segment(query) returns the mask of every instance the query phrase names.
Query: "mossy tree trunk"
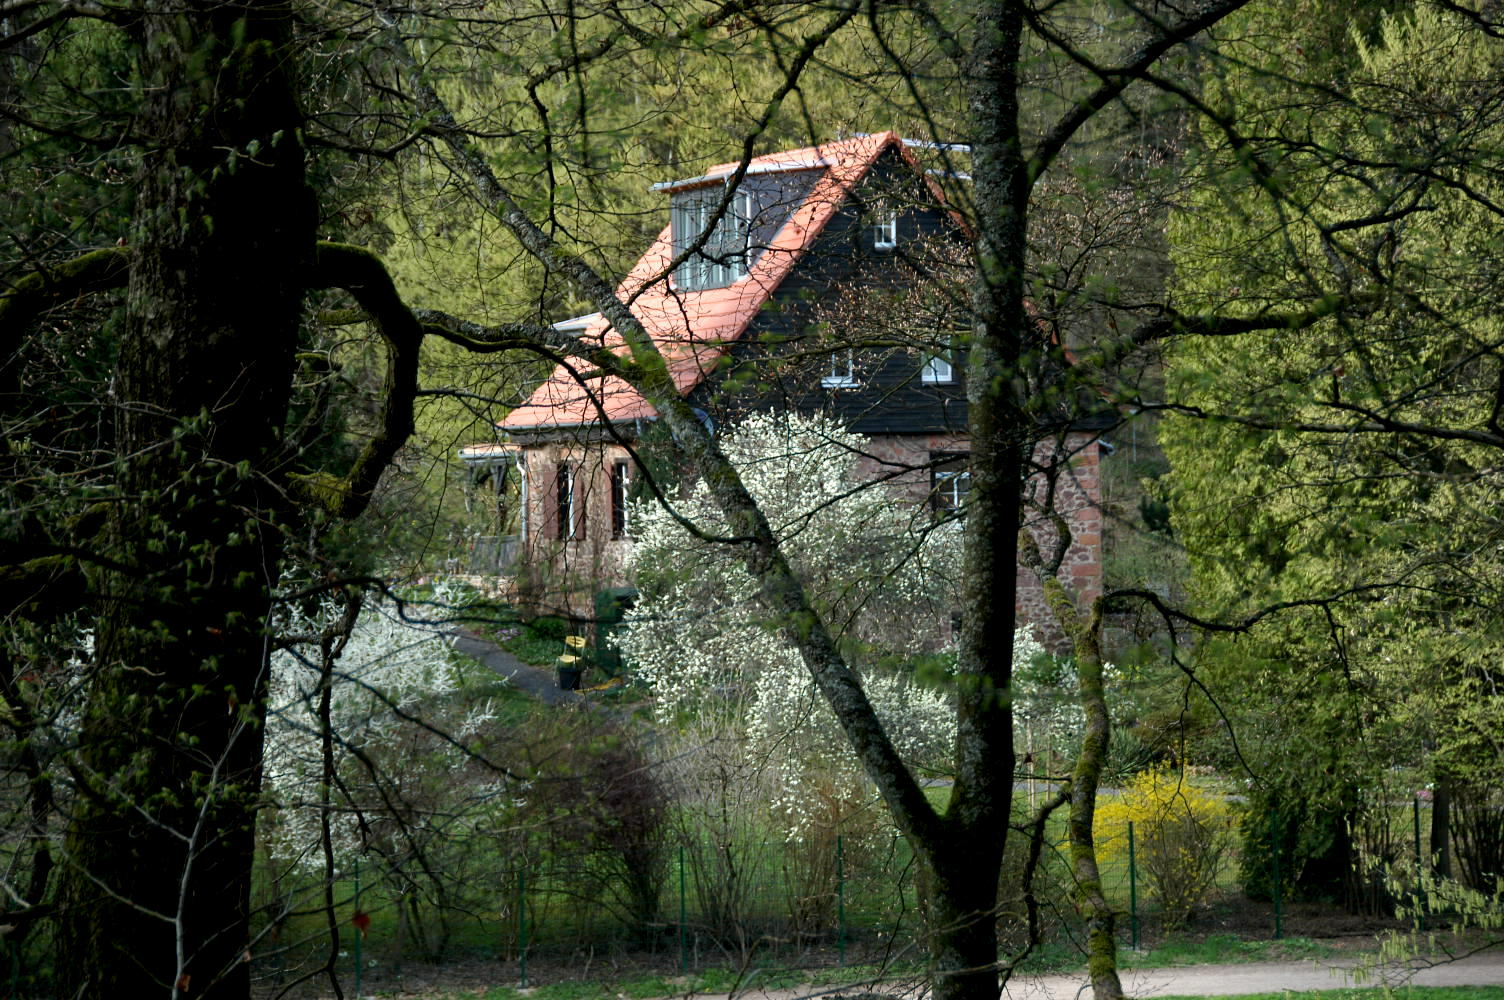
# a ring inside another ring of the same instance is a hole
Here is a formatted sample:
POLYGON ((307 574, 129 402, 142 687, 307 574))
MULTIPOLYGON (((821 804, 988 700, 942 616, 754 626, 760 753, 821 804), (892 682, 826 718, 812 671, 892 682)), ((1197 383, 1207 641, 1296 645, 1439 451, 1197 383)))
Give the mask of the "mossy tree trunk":
POLYGON ((290 387, 304 281, 312 267, 315 216, 298 135, 301 119, 288 73, 289 8, 272 3, 147 3, 130 29, 138 65, 144 157, 138 182, 140 210, 130 241, 127 313, 115 386, 121 493, 105 545, 114 567, 94 580, 103 600, 75 779, 79 792, 67 839, 58 933, 60 994, 74 996, 248 996, 249 901, 268 658, 268 621, 286 524, 278 448, 290 387))

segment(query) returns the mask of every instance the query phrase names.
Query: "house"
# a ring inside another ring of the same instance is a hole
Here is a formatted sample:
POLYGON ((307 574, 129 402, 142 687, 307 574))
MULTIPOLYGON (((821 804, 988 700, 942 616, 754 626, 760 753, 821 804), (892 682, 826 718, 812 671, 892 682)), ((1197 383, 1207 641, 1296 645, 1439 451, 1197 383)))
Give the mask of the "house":
MULTIPOLYGON (((969 485, 964 356, 951 351, 945 318, 914 316, 923 278, 964 243, 964 232, 903 140, 891 132, 753 158, 734 188, 735 162, 712 167, 700 175, 654 185, 666 196, 669 222, 617 290, 664 353, 677 386, 707 422, 720 427, 749 410, 781 407, 828 410, 871 441, 864 469, 945 515, 962 510, 969 485)), ((626 384, 561 365, 497 426, 497 441, 464 448, 460 456, 499 492, 515 497, 512 534, 488 550, 518 599, 539 606, 589 614, 591 593, 622 582, 622 561, 631 543, 628 500, 639 472, 629 447, 657 433, 655 409, 626 384)), ((1071 438, 1071 475, 1061 482, 1077 541, 1069 559, 1075 583, 1088 595, 1100 589, 1100 515, 1097 502, 1097 445, 1089 431, 1071 438)), ((606 321, 597 313, 556 324, 583 338, 619 342, 606 321)), ((1030 585, 1021 600, 1023 612, 1037 622, 1048 618, 1037 586, 1030 585)))

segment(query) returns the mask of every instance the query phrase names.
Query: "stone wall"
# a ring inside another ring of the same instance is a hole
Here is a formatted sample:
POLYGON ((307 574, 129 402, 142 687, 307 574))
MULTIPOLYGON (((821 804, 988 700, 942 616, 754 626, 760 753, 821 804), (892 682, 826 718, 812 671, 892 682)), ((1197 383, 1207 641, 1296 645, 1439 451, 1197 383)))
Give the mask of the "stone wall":
MULTIPOLYGON (((1049 442, 1040 445, 1035 457, 1041 467, 1054 470, 1054 488, 1051 506, 1065 519, 1072 538, 1057 575, 1084 611, 1103 590, 1102 518, 1100 476, 1100 446, 1093 438, 1079 433, 1058 444, 1049 442)), ((1033 570, 1018 567, 1018 608, 1021 619, 1034 625, 1036 634, 1047 647, 1065 653, 1064 633, 1046 604, 1042 586, 1033 570)), ((1050 553, 1058 543, 1058 531, 1039 508, 1026 514, 1026 522, 1042 553, 1050 553)), ((1040 479, 1033 483, 1033 504, 1037 506, 1051 500, 1047 483, 1040 479)))
POLYGON ((530 613, 592 616, 595 592, 623 583, 623 566, 631 544, 628 538, 613 537, 611 466, 629 457, 626 449, 616 444, 596 441, 564 441, 525 448, 526 494, 523 504, 522 550, 511 590, 530 613), (568 464, 572 477, 574 508, 573 530, 560 534, 558 466, 568 464))

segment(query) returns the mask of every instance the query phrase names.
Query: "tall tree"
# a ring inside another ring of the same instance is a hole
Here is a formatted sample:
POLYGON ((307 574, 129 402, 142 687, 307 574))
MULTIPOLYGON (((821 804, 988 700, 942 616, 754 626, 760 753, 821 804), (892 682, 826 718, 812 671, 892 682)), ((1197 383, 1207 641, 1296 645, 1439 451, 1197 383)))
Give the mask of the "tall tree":
MULTIPOLYGON (((69 776, 68 823, 56 898, 28 897, 15 918, 25 923, 56 912, 59 984, 75 994, 247 995, 250 887, 272 597, 283 569, 286 538, 304 505, 349 514, 361 508, 409 424, 416 324, 388 326, 392 384, 408 394, 342 479, 305 469, 289 422, 304 299, 313 284, 353 284, 369 304, 380 297, 382 272, 353 274, 368 258, 315 244, 318 204, 305 176, 304 117, 294 71, 294 13, 283 4, 251 4, 144 5, 118 16, 134 89, 128 130, 104 138, 135 147, 136 219, 119 244, 21 276, 0 297, 0 326, 7 340, 8 414, 23 421, 53 401, 25 378, 37 319, 87 293, 123 289, 123 319, 100 334, 116 336, 110 399, 112 423, 81 494, 54 493, 51 508, 25 507, 6 524, 6 615, 13 624, 38 612, 77 608, 97 639, 84 676, 57 681, 86 691, 72 750, 59 764, 69 776)), ((6 44, 65 29, 82 11, 37 4, 6 44)), ((46 448, 14 448, 10 458, 32 478, 49 475, 46 448)), ((54 123, 12 104, 5 109, 19 131, 45 133, 54 123)))
MULTIPOLYGON (((1500 138, 1497 43, 1472 9, 1440 5, 1371 12, 1356 22, 1313 6, 1296 14, 1334 41, 1315 58, 1329 62, 1343 89, 1278 78, 1268 68, 1299 43, 1288 37, 1269 49, 1239 45, 1244 69, 1226 74, 1216 95, 1221 120, 1207 128, 1194 208, 1173 220, 1179 285, 1186 301, 1252 314, 1294 294, 1367 296, 1363 313, 1245 342, 1236 354, 1209 340, 1186 340, 1172 353, 1171 401, 1185 416, 1165 422, 1181 502, 1175 520, 1196 556, 1201 595, 1209 613, 1236 613, 1260 604, 1332 595, 1333 600, 1295 620, 1266 626, 1244 653, 1223 658, 1224 683, 1304 696, 1271 732, 1248 731, 1266 769, 1265 799, 1277 799, 1298 861, 1311 858, 1315 891, 1343 891, 1354 905, 1386 905, 1359 884, 1350 836, 1365 831, 1363 786, 1380 784, 1393 765, 1412 766, 1437 794, 1433 840, 1446 867, 1448 799, 1463 788, 1486 805, 1496 799, 1498 701, 1487 693, 1497 683, 1496 499, 1500 368, 1494 243, 1500 138), (1312 759, 1343 779, 1310 780, 1312 759)), ((1270 37, 1273 22, 1263 12, 1241 20, 1249 39, 1270 37)), ((1392 857, 1392 844, 1369 842, 1373 854, 1392 857)))

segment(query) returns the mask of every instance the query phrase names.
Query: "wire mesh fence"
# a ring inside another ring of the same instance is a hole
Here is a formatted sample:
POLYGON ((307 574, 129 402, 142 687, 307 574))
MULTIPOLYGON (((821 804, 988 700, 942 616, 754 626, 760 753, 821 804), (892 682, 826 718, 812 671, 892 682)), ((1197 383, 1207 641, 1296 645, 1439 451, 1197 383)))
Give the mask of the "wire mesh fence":
POLYGON ((674 845, 651 871, 631 874, 588 854, 565 851, 525 864, 485 864, 477 857, 453 877, 392 870, 371 861, 353 862, 332 886, 334 921, 322 911, 327 884, 292 870, 266 882, 263 898, 276 898, 282 919, 257 954, 263 976, 287 979, 335 955, 340 974, 352 980, 374 964, 477 956, 515 964, 517 983, 528 984, 530 962, 622 958, 676 975, 716 967, 841 965, 879 952, 902 952, 917 942, 916 891, 911 851, 903 839, 892 835, 849 842, 840 835, 817 847, 773 841, 713 843, 702 840, 674 845), (340 934, 336 952, 330 938, 331 925, 340 934))
MULTIPOLYGON (((255 955, 263 976, 285 979, 335 956, 335 968, 355 983, 372 965, 478 957, 509 964, 520 986, 530 982, 530 962, 614 963, 621 960, 666 974, 691 974, 710 968, 787 967, 812 968, 903 957, 918 961, 923 953, 916 869, 910 848, 902 837, 832 837, 813 843, 768 840, 730 842, 701 837, 667 845, 635 872, 598 854, 561 848, 542 857, 509 857, 477 843, 397 869, 373 859, 353 862, 332 886, 295 869, 265 875, 262 899, 277 899, 278 925, 267 927, 255 955), (334 899, 332 922, 326 913, 325 898, 334 899)), ((1133 821, 1099 828, 1096 837, 1102 887, 1119 915, 1120 944, 1135 949, 1182 926, 1197 912, 1242 901, 1239 873, 1241 839, 1228 832, 1197 865, 1164 863, 1186 846, 1152 825, 1133 821), (1197 893, 1185 892, 1189 877, 1199 879, 1197 893)), ((1073 873, 1061 830, 1048 838, 1032 890, 1046 940, 1070 941, 1075 922, 1073 873)), ((1019 881, 1026 838, 1015 833, 1004 862, 997 919, 1000 943, 1007 952, 1023 946, 1024 907, 1019 881)), ((1281 855, 1278 812, 1270 812, 1267 865, 1272 875, 1272 906, 1264 903, 1255 933, 1277 939, 1283 935, 1290 863, 1281 855)), ((1422 870, 1428 851, 1419 808, 1403 810, 1408 839, 1401 863, 1422 870)))

